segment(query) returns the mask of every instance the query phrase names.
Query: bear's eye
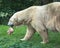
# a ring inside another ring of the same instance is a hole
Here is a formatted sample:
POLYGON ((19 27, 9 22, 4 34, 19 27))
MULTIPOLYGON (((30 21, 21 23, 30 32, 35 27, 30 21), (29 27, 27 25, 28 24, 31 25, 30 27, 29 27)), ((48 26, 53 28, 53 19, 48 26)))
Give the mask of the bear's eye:
POLYGON ((18 22, 17 19, 14 18, 14 22, 18 22))
POLYGON ((10 20, 8 21, 12 22, 14 21, 10 20))

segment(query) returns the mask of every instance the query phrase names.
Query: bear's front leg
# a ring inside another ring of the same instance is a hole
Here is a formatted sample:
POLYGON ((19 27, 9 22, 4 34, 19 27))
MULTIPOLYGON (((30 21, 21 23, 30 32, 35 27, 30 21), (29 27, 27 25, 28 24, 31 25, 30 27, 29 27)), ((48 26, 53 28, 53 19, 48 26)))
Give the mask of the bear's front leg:
POLYGON ((23 39, 20 39, 21 41, 28 40, 30 39, 35 32, 36 31, 32 28, 34 27, 32 27, 29 25, 28 25, 26 34, 25 35, 23 39))

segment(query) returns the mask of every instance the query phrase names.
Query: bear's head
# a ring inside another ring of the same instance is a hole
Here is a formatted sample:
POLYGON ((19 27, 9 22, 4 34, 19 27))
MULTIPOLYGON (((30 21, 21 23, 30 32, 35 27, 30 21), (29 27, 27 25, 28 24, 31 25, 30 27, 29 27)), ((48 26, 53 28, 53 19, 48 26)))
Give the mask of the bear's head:
POLYGON ((14 14, 9 20, 8 25, 12 27, 15 26, 22 25, 24 20, 23 18, 25 17, 21 16, 20 15, 18 12, 14 14))
POLYGON ((13 26, 15 26, 22 25, 24 21, 23 16, 20 16, 20 14, 18 12, 16 13, 9 19, 8 26, 10 26, 10 27, 7 32, 9 33, 7 34, 9 34, 13 33, 14 29, 13 31, 13 26))

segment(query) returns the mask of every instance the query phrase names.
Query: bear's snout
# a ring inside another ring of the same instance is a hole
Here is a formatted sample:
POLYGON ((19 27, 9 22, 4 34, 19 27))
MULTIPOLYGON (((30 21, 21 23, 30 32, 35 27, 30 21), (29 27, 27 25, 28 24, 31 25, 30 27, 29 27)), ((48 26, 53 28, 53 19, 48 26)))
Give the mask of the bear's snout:
POLYGON ((13 27, 15 25, 12 23, 8 22, 8 26, 13 27))

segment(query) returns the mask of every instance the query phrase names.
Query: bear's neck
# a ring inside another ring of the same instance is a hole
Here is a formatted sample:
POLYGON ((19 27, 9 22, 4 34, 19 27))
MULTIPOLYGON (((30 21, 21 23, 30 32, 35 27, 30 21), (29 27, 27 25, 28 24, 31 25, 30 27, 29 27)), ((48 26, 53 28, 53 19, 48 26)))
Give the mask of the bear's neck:
POLYGON ((24 24, 29 24, 31 22, 31 18, 28 16, 26 17, 24 17, 24 24))

